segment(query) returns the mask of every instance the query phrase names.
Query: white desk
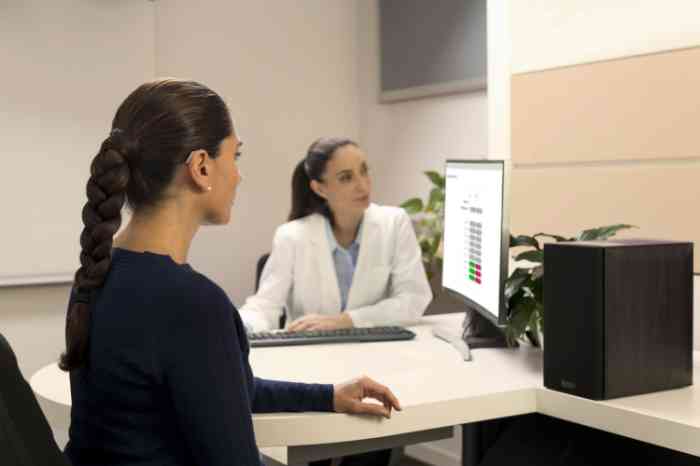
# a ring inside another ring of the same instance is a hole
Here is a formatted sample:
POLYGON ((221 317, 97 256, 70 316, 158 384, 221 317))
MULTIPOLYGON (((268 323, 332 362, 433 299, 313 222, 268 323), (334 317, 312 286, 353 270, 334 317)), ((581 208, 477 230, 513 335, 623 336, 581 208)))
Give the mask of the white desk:
MULTIPOLYGON (((251 353, 251 363, 256 377, 307 382, 336 383, 364 374, 390 386, 405 408, 387 420, 331 413, 260 414, 253 417, 257 443, 269 457, 291 464, 299 464, 327 456, 330 450, 337 454, 436 440, 451 435, 452 426, 503 417, 537 412, 695 455, 700 457, 700 393, 697 386, 645 395, 598 402, 545 389, 542 384, 542 351, 524 345, 518 349, 473 349, 473 362, 463 362, 452 346, 431 336, 431 324, 445 323, 459 327, 462 315, 427 316, 415 329, 417 337, 414 341, 265 348, 254 348, 251 353)), ((31 386, 40 397, 60 406, 68 414, 70 403, 68 376, 52 364, 38 371, 31 379, 31 386)))

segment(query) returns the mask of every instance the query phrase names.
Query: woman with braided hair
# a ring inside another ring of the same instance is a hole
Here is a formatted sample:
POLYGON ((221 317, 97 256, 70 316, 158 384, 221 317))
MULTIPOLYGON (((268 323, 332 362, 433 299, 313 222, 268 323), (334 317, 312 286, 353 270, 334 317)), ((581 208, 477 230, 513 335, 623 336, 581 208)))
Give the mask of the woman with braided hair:
POLYGON ((227 107, 217 94, 197 82, 166 79, 145 83, 129 95, 116 112, 109 135, 92 161, 83 216, 80 262, 70 300, 66 324, 66 352, 61 356, 60 367, 70 373, 72 402, 70 439, 65 452, 74 465, 260 465, 260 458, 255 442, 251 413, 312 410, 370 414, 387 417, 400 405, 389 389, 365 377, 336 385, 307 384, 265 380, 254 377, 248 361, 249 347, 240 315, 222 289, 186 263, 191 241, 202 224, 227 224, 241 176, 236 165, 242 144, 235 133, 227 107), (125 229, 113 239, 121 224, 121 210, 126 203, 134 214, 125 229), (377 399, 381 404, 361 402, 365 396, 377 399))

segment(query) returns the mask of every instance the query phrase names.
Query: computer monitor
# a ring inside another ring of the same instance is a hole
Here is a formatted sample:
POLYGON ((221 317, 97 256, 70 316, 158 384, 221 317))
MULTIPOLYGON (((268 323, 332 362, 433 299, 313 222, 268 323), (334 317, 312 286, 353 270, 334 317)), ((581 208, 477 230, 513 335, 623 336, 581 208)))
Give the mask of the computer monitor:
POLYGON ((447 160, 445 170, 445 191, 442 287, 463 301, 467 308, 470 328, 466 340, 473 347, 505 346, 505 339, 501 326, 506 323, 507 316, 504 287, 508 271, 509 223, 508 203, 509 181, 509 163, 502 160, 447 160))

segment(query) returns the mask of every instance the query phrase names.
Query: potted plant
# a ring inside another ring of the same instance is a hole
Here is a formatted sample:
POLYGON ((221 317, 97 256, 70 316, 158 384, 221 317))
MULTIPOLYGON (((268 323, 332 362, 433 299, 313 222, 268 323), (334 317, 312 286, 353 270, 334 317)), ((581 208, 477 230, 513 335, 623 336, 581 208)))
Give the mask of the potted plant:
POLYGON ((530 236, 524 235, 510 236, 510 248, 527 248, 513 258, 520 263, 513 271, 505 282, 504 291, 507 302, 508 318, 506 329, 506 337, 510 345, 514 345, 515 341, 526 336, 537 346, 542 346, 542 332, 544 321, 543 288, 545 267, 544 266, 544 252, 540 240, 547 239, 558 242, 567 241, 581 241, 606 240, 615 235, 618 231, 635 227, 625 224, 618 224, 584 230, 575 237, 568 237, 545 233, 540 233, 530 236))
MULTIPOLYGON (((519 252, 514 256, 514 260, 519 263, 505 282, 504 290, 508 312, 508 319, 505 330, 507 340, 510 345, 514 345, 517 340, 527 337, 536 345, 542 345, 542 331, 544 320, 543 294, 544 262, 543 240, 558 241, 607 240, 621 230, 633 228, 632 225, 618 224, 584 230, 574 237, 566 237, 554 234, 540 233, 530 236, 524 235, 510 236, 510 248, 518 248, 519 252)), ((411 198, 400 205, 412 216, 414 226, 422 254, 422 260, 435 297, 441 296, 442 244, 444 220, 445 177, 434 171, 423 172, 433 185, 425 202, 419 198, 411 198)))
POLYGON ((434 292, 436 291, 434 283, 441 273, 442 267, 442 240, 444 224, 444 209, 445 177, 434 171, 423 172, 431 182, 432 187, 425 202, 419 198, 411 198, 400 205, 412 217, 417 239, 421 249, 423 265, 434 292))

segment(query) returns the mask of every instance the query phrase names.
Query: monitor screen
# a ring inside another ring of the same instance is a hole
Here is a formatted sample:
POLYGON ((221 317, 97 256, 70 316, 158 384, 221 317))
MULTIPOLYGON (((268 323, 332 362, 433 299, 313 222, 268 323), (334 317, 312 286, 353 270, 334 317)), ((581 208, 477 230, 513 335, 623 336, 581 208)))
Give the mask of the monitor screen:
POLYGON ((506 318, 503 294, 503 286, 506 279, 509 234, 504 205, 507 167, 505 161, 495 160, 481 161, 449 160, 446 165, 445 175, 446 185, 444 215, 443 272, 442 281, 443 287, 463 297, 475 309, 494 323, 504 323, 506 318))

